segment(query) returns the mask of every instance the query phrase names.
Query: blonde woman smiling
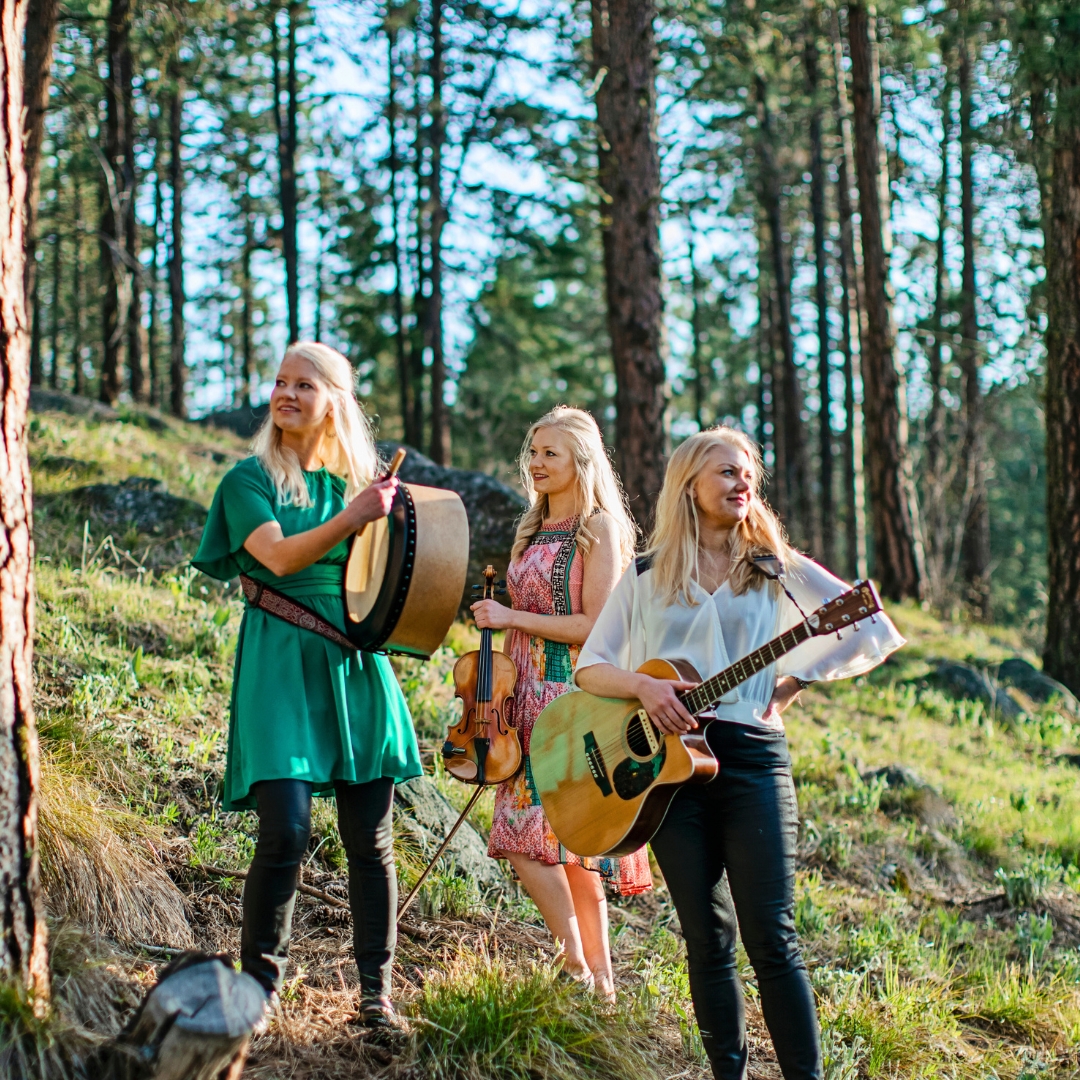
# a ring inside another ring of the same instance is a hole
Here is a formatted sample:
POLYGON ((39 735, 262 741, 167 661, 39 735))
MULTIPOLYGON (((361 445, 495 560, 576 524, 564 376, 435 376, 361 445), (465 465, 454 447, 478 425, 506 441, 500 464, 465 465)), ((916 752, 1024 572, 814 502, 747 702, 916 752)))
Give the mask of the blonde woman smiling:
MULTIPOLYGON (((872 668, 904 642, 888 619, 881 616, 857 632, 811 639, 728 694, 717 707, 706 737, 721 766, 718 777, 707 785, 682 788, 651 844, 674 901, 686 942, 692 999, 705 1047, 717 1080, 744 1080, 748 1064, 744 1011, 735 953, 737 926, 757 978, 764 1015, 785 1080, 821 1080, 822 1066, 813 993, 798 946, 794 920, 795 849, 798 812, 781 714, 809 682, 854 676, 872 668)), ((704 677, 711 676, 802 620, 801 612, 771 576, 783 569, 787 589, 808 613, 848 586, 786 544, 779 520, 760 496, 762 469, 757 447, 741 432, 720 426, 692 436, 676 449, 668 466, 648 550, 625 573, 591 632, 578 661, 575 681, 584 690, 607 697, 640 699, 657 727, 672 734, 698 727, 676 694, 694 684, 666 682, 635 673, 647 658, 682 659, 704 677)))
POLYGON ((633 555, 634 529, 595 421, 587 412, 560 406, 537 421, 528 432, 521 458, 521 475, 531 503, 518 528, 507 579, 513 605, 511 610, 489 599, 472 605, 478 626, 509 630, 507 650, 519 669, 514 715, 526 760, 519 775, 499 786, 488 852, 495 858, 508 858, 563 951, 563 969, 573 977, 594 985, 598 994, 610 1000, 614 995, 603 878, 618 892, 629 895, 652 887, 645 849, 621 859, 583 859, 563 849, 549 826, 533 783, 529 755, 531 729, 539 713, 552 699, 572 689, 571 679, 578 653, 619 577, 633 555))
MULTIPOLYGON (((387 658, 348 649, 314 632, 249 605, 242 621, 236 656, 223 803, 224 810, 255 809, 260 820, 256 849, 244 888, 241 964, 272 995, 280 989, 285 971, 298 876, 308 846, 312 795, 336 796, 340 831, 348 862, 355 956, 360 978, 360 1018, 367 1026, 384 1028, 395 1022, 389 996, 396 932, 396 880, 392 843, 392 801, 395 782, 422 774, 411 717, 387 658)), ((344 631, 341 591, 349 539, 360 527, 389 513, 398 481, 376 481, 377 457, 371 429, 355 398, 353 369, 344 355, 319 343, 291 345, 277 373, 268 417, 253 441, 254 456, 239 463, 224 477, 214 498, 194 566, 223 581, 244 574, 301 603, 339 631, 344 631)))

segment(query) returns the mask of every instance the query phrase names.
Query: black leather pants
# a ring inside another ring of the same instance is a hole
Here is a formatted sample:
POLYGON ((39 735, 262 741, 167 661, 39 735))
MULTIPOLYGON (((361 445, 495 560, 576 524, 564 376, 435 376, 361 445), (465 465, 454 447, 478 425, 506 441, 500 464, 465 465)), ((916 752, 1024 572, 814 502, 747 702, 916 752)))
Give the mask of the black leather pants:
MULTIPOLYGON (((268 992, 280 989, 285 972, 300 865, 305 856, 310 836, 312 784, 293 780, 263 781, 253 786, 259 820, 259 837, 244 889, 241 961, 243 970, 256 978, 268 992)), ((337 783, 335 790, 341 835, 349 866, 349 898, 353 919, 354 949, 363 1001, 389 995, 391 970, 396 939, 397 882, 393 856, 392 825, 393 779, 385 778, 362 784, 337 783)))
POLYGON ((794 919, 795 854, 798 812, 784 733, 718 721, 708 728, 708 742, 722 765, 718 777, 707 785, 686 787, 677 794, 652 846, 677 910, 687 948, 691 994, 704 1045, 717 1080, 745 1080, 748 1060, 743 997, 736 966, 736 925, 757 978, 764 1015, 785 1080, 822 1080, 820 1039, 812 988, 798 947, 794 919))

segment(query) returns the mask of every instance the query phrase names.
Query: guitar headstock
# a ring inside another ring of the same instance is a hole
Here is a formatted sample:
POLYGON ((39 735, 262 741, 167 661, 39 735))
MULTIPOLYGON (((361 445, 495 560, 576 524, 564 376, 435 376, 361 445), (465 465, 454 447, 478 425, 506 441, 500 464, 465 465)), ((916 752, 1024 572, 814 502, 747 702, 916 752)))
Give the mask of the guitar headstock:
POLYGON ((819 608, 808 620, 814 635, 819 636, 835 632, 872 616, 882 611, 881 600, 872 581, 857 582, 852 589, 819 608))

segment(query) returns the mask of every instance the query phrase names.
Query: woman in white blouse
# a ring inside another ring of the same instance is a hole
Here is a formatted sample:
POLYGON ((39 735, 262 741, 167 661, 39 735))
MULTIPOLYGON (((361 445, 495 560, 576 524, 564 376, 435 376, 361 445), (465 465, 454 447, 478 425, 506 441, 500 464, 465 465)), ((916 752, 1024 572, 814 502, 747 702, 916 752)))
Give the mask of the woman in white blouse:
MULTIPOLYGON (((703 1041, 717 1080, 743 1080, 748 1065, 744 1010, 735 957, 737 924, 758 981, 764 1015, 785 1080, 821 1080, 822 1064, 813 994, 798 945, 794 921, 795 852, 798 812, 781 714, 809 682, 854 676, 874 667, 904 642, 887 616, 835 636, 812 638, 728 694, 719 704, 706 736, 721 765, 718 779, 708 784, 680 790, 651 844, 676 906, 687 947, 691 992, 703 1041)), ((580 655, 574 679, 580 688, 604 697, 639 698, 658 727, 673 734, 699 726, 676 695, 694 684, 653 679, 634 670, 649 658, 687 661, 706 679, 803 619, 784 586, 807 613, 848 589, 844 583, 787 545, 780 522, 760 496, 762 465, 756 445, 732 428, 719 427, 693 435, 676 449, 668 467, 648 551, 627 570, 600 615, 580 655)))

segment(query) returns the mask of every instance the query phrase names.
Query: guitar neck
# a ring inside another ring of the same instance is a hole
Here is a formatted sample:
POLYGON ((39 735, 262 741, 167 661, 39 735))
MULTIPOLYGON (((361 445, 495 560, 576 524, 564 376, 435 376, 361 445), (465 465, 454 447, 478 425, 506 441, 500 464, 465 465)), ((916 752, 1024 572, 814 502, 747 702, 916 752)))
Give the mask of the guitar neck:
POLYGON ((694 688, 677 695, 690 713, 696 715, 710 708, 732 689, 767 667, 811 637, 813 633, 808 622, 804 621, 769 642, 694 688))

